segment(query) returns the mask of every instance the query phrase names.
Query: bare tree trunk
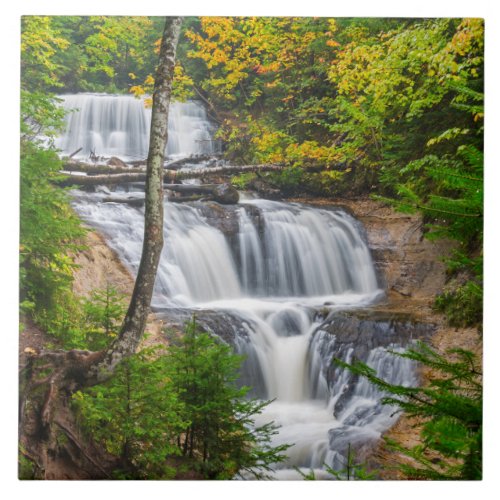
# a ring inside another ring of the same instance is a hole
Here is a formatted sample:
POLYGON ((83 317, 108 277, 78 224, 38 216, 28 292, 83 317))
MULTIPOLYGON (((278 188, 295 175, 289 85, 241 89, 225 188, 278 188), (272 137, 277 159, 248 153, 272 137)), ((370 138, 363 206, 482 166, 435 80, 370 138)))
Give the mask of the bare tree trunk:
POLYGON ((134 353, 143 335, 152 297, 158 266, 163 245, 163 165, 168 136, 168 117, 175 61, 175 55, 182 21, 181 17, 169 17, 166 21, 160 49, 160 58, 155 80, 149 150, 148 156, 145 201, 145 226, 142 255, 130 304, 119 335, 106 352, 102 361, 91 368, 90 378, 94 376, 99 380, 107 376, 123 358, 134 353))

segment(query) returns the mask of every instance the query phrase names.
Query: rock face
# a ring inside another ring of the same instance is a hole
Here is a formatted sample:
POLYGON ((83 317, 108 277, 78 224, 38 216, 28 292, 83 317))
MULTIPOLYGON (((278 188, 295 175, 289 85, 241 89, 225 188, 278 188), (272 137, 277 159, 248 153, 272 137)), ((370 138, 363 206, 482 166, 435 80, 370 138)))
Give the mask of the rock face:
MULTIPOLYGON (((387 303, 378 307, 381 312, 404 312, 426 323, 429 329, 421 338, 442 353, 454 348, 461 348, 474 352, 481 360, 482 352, 482 337, 476 328, 456 328, 448 326, 443 315, 436 313, 432 308, 435 296, 442 291, 446 283, 446 268, 442 258, 451 254, 454 248, 454 242, 442 240, 431 241, 424 237, 425 228, 419 215, 410 215, 398 213, 383 204, 370 200, 348 201, 342 203, 364 226, 367 239, 373 258, 387 291, 387 303)), ((408 458, 389 448, 381 441, 375 449, 368 452, 369 463, 385 480, 406 479, 397 468, 403 462, 409 462, 408 458)), ((402 414, 395 426, 384 435, 405 447, 412 447, 421 443, 419 422, 402 414)), ((429 377, 438 375, 428 368, 423 368, 420 373, 421 382, 424 386, 429 377)), ((377 328, 373 328, 375 342, 377 337, 377 328)), ((362 335, 363 328, 361 324, 357 331, 362 335)), ((402 332, 401 328, 397 327, 398 332, 402 332)), ((342 397, 338 403, 342 405, 342 397)))
MULTIPOLYGON (((368 309, 366 310, 332 311, 314 333, 312 343, 324 361, 324 366, 328 367, 324 375, 329 384, 333 384, 339 375, 335 365, 328 361, 336 357, 343 359, 347 357, 347 351, 350 358, 366 362, 371 351, 379 347, 388 348, 395 346, 404 348, 417 340, 428 340, 436 332, 436 325, 429 323, 422 323, 417 321, 409 314, 394 312, 387 312, 368 309)), ((334 410, 335 414, 341 413, 351 397, 357 380, 357 376, 349 375, 352 380, 348 387, 337 400, 334 410)))
POLYGON ((85 244, 87 248, 76 256, 75 263, 79 266, 75 272, 74 276, 73 289, 76 294, 82 296, 88 296, 94 289, 105 289, 107 285, 111 285, 125 295, 131 295, 134 284, 134 280, 130 272, 122 263, 117 256, 107 245, 103 237, 99 233, 91 232, 87 233, 85 244))
MULTIPOLYGON (((201 329, 215 336, 230 345, 235 346, 237 338, 244 338, 248 336, 248 330, 245 328, 244 323, 238 316, 227 311, 213 310, 198 310, 195 315, 196 322, 201 329)), ((167 326, 167 336, 169 336, 168 330, 171 329, 173 333, 183 331, 187 322, 193 321, 193 312, 187 309, 177 309, 169 308, 165 310, 156 307, 155 312, 155 317, 164 322, 167 326)))
POLYGON ((389 293, 393 293, 400 297, 411 297, 416 299, 433 300, 434 296, 441 291, 445 283, 445 266, 442 260, 442 256, 450 254, 454 244, 445 240, 431 241, 424 237, 424 227, 421 217, 417 214, 405 214, 397 212, 382 203, 371 200, 344 200, 339 204, 345 207, 363 224, 371 252, 380 276, 389 293))
POLYGON ((435 326, 431 323, 419 323, 410 314, 386 312, 374 310, 353 310, 340 312, 332 311, 318 329, 336 336, 336 343, 355 346, 354 355, 359 359, 364 359, 369 351, 377 347, 385 347, 395 344, 404 346, 415 340, 428 339, 435 331, 435 326))

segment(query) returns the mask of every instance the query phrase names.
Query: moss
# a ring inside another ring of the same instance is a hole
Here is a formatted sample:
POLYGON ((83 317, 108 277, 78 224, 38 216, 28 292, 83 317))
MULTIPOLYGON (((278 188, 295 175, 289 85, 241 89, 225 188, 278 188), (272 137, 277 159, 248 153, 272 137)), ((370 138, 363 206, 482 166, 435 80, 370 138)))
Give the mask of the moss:
POLYGON ((18 454, 18 478, 21 480, 32 480, 36 479, 36 475, 37 467, 35 463, 24 455, 21 447, 18 454))

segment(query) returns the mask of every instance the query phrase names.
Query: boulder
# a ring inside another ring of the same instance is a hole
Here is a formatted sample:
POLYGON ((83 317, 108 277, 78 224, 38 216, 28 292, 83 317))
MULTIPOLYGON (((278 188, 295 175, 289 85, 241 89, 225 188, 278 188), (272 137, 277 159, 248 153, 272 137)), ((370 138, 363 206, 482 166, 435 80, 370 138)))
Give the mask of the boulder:
POLYGON ((127 168, 129 167, 124 161, 117 157, 113 156, 108 160, 107 165, 112 167, 127 168))
POLYGON ((221 204, 225 204, 227 205, 234 204, 238 203, 239 199, 239 194, 237 190, 230 184, 226 183, 215 186, 213 190, 213 200, 221 204))

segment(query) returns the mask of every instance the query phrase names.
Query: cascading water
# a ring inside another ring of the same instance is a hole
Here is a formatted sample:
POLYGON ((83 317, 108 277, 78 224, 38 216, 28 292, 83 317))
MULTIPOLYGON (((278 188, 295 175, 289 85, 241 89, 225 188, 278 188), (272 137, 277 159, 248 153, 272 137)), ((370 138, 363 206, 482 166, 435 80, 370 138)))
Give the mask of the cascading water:
MULTIPOLYGON (((82 147, 76 157, 84 158, 89 156, 91 152, 98 156, 117 156, 125 160, 138 160, 145 159, 148 151, 151 114, 151 110, 144 105, 144 101, 127 95, 89 94, 60 95, 61 105, 68 112, 64 134, 56 140, 55 146, 68 156, 82 147)), ((204 108, 195 102, 171 103, 169 118, 169 138, 166 152, 170 156, 196 154, 209 154, 213 152, 211 137, 211 127, 204 108)))
MULTIPOLYGON (((282 427, 275 444, 294 443, 287 466, 277 471, 277 478, 296 478, 298 473, 290 467, 312 468, 322 477, 322 463, 341 467, 347 444, 372 441, 393 423, 392 409, 379 404, 381 393, 366 383, 357 382, 355 391, 339 405, 339 399, 353 380, 341 369, 329 375, 333 355, 348 361, 353 351, 352 345, 336 344, 335 337, 322 331, 317 307, 338 310, 372 304, 381 294, 369 252, 356 221, 342 210, 324 210, 286 203, 254 200, 240 203, 234 211, 227 208, 226 217, 237 217, 238 231, 234 238, 227 238, 220 229, 209 223, 200 205, 165 203, 165 243, 156 283, 153 305, 156 309, 216 310, 237 317, 244 330, 231 339, 237 350, 248 357, 243 367, 242 382, 253 387, 253 395, 265 399, 276 399, 259 418, 257 423, 273 420, 282 427)), ((143 229, 143 210, 118 203, 102 203, 105 193, 75 193, 74 206, 82 218, 101 231, 133 273, 139 266, 143 229)), ((366 362, 393 382, 416 383, 410 361, 400 360, 380 347, 370 351, 366 362)))
MULTIPOLYGON (((196 203, 165 203, 165 243, 157 276, 152 306, 160 314, 168 309, 167 316, 183 313, 186 319, 196 309, 198 321, 246 355, 240 382, 251 386, 255 397, 274 400, 257 419, 257 424, 274 421, 281 426, 274 444, 294 444, 288 451, 288 460, 276 472, 276 479, 301 478, 294 468, 314 469, 317 478, 324 478, 323 464, 342 469, 350 443, 360 449, 378 438, 394 421, 393 409, 379 404, 382 394, 372 386, 333 366, 331 360, 335 356, 348 362, 354 355, 367 363, 390 382, 411 385, 417 383, 411 361, 388 354, 387 347, 399 349, 390 325, 381 325, 383 342, 360 344, 355 335, 346 335, 349 320, 336 318, 336 314, 373 304, 382 295, 368 248, 362 236, 362 229, 356 220, 340 209, 330 210, 313 208, 302 205, 261 200, 246 200, 233 207, 196 203), (214 311, 219 320, 213 323, 214 311)), ((147 140, 148 113, 139 102, 128 96, 66 96, 65 107, 80 107, 81 111, 68 119, 68 128, 60 146, 67 152, 83 145, 86 151, 96 147, 96 154, 119 154, 131 157, 144 157, 147 140)), ((144 211, 124 203, 106 203, 108 194, 98 189, 93 193, 74 191, 74 207, 83 219, 100 231, 133 273, 138 269, 142 247, 144 211)), ((206 121, 196 104, 173 108, 182 116, 173 119, 170 127, 180 131, 169 136, 169 151, 188 155, 194 146, 210 144, 196 141, 207 129, 179 125, 187 115, 190 124, 206 121)), ((143 192, 127 189, 127 197, 143 197, 143 192)))
MULTIPOLYGON (((247 204, 241 203, 237 214, 239 218, 238 249, 232 248, 222 231, 207 222, 198 208, 185 204, 168 203, 165 209, 165 242, 162 262, 158 271, 155 299, 157 303, 186 307, 201 307, 206 301, 211 306, 246 303, 253 304, 256 298, 264 297, 274 303, 295 298, 304 304, 347 304, 368 303, 380 292, 369 252, 359 233, 354 219, 342 211, 319 210, 298 205, 262 200, 256 200, 247 204), (264 226, 263 235, 250 219, 246 209, 258 207, 260 223, 264 226)), ((120 203, 87 203, 91 198, 96 202, 102 201, 108 195, 97 193, 93 195, 85 195, 75 200, 75 205, 81 216, 106 234, 110 245, 120 253, 134 272, 137 268, 142 248, 143 212, 120 203), (122 233, 126 227, 126 239, 122 233)))

